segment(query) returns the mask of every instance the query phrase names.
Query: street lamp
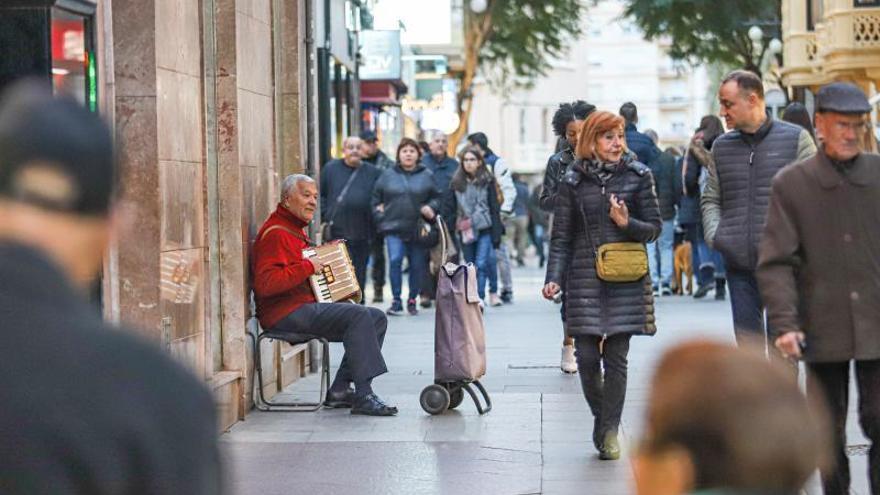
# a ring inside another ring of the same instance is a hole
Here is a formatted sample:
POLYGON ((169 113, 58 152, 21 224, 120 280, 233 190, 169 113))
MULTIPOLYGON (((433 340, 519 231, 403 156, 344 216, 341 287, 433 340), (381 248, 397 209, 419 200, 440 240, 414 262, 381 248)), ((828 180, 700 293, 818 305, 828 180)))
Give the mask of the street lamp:
POLYGON ((750 28, 748 32, 748 36, 754 45, 760 46, 760 44, 763 38, 763 30, 759 26, 755 25, 750 28))
POLYGON ((477 14, 482 14, 487 10, 488 6, 488 0, 470 0, 469 5, 471 11, 477 14))

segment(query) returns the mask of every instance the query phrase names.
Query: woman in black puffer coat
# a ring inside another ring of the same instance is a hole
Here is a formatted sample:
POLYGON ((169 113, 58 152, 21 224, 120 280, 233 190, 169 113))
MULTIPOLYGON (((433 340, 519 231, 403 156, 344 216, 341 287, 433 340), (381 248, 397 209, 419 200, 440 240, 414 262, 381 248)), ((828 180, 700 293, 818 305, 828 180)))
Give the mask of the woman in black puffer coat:
POLYGON ((659 236, 662 223, 652 176, 647 166, 636 161, 625 150, 624 123, 622 118, 608 112, 595 112, 588 117, 579 135, 576 151, 578 158, 561 183, 555 208, 544 296, 550 300, 565 283, 567 331, 576 340, 576 357, 584 395, 594 416, 593 440, 601 459, 618 459, 620 454, 617 436, 626 391, 628 343, 632 335, 653 335, 655 331, 652 285, 649 274, 633 283, 614 283, 601 281, 596 274, 594 247, 613 242, 651 242, 659 236), (589 246, 585 225, 589 225, 593 246, 589 246))

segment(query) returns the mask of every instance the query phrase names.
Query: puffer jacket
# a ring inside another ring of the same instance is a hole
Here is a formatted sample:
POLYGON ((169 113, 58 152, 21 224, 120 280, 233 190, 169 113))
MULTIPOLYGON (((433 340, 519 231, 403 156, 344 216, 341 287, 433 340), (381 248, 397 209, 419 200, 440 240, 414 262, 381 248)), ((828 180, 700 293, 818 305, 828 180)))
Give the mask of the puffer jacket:
POLYGON ((654 161, 648 164, 654 178, 662 219, 666 221, 674 219, 676 215, 676 207, 679 203, 681 195, 681 177, 676 172, 676 158, 672 155, 665 152, 661 152, 654 161))
POLYGON ((708 244, 722 254, 729 269, 751 271, 757 266, 758 247, 768 211, 772 179, 780 169, 794 162, 804 160, 815 154, 816 148, 809 132, 796 125, 768 118, 755 134, 747 134, 737 130, 729 132, 717 138, 712 148, 715 168, 709 171, 707 184, 701 199, 705 240, 708 244))
POLYGON ((436 190, 432 172, 423 165, 418 163, 412 171, 407 172, 397 163, 395 166, 384 171, 374 186, 372 194, 371 206, 377 230, 383 234, 397 235, 405 240, 410 240, 415 233, 421 207, 428 204, 435 212, 439 211, 440 193, 436 190), (381 213, 378 209, 378 205, 383 205, 384 209, 381 213))
POLYGON ((593 172, 588 170, 586 161, 577 160, 564 178, 560 188, 555 209, 546 279, 546 283, 554 282, 566 288, 566 306, 567 331, 570 336, 607 336, 621 334, 640 334, 651 335, 656 332, 651 279, 648 274, 640 281, 629 283, 611 283, 600 280, 596 273, 594 247, 589 247, 585 228, 584 211, 595 247, 612 242, 651 242, 659 236, 662 223, 653 178, 648 167, 626 155, 613 175, 604 182, 593 172), (610 206, 609 197, 613 194, 625 202, 629 211, 629 223, 626 228, 619 228, 609 216, 610 206))
POLYGON ((541 209, 547 212, 553 212, 555 205, 559 184, 575 159, 572 149, 566 142, 566 147, 549 158, 545 171, 543 182, 543 186, 539 202, 541 209))
POLYGON ((700 208, 700 201, 702 190, 700 182, 701 173, 705 169, 714 169, 714 161, 709 150, 711 143, 707 144, 702 139, 696 138, 691 140, 686 154, 682 161, 680 174, 683 181, 683 195, 680 201, 678 220, 680 224, 685 225, 698 224, 702 222, 702 216, 700 208))

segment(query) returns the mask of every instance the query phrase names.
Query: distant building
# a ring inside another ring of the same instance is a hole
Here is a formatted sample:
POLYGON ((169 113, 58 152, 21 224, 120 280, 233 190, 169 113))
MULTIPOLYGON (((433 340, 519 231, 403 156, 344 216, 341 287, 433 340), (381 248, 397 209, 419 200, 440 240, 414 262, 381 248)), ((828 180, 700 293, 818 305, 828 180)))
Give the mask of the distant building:
POLYGON ((560 102, 584 99, 602 109, 616 113, 623 102, 632 101, 638 106, 640 120, 638 126, 640 130, 651 128, 658 132, 662 146, 685 144, 709 106, 709 82, 705 68, 676 64, 665 54, 669 41, 648 42, 644 40, 642 32, 629 20, 622 17, 624 2, 617 0, 607 0, 590 7, 583 16, 583 35, 573 43, 565 58, 554 63, 554 68, 546 77, 539 79, 532 90, 515 92, 506 98, 491 89, 485 81, 476 85, 474 107, 469 126, 471 132, 479 130, 488 133, 491 148, 508 160, 516 171, 527 173, 542 171, 556 143, 550 124, 554 112, 560 102))

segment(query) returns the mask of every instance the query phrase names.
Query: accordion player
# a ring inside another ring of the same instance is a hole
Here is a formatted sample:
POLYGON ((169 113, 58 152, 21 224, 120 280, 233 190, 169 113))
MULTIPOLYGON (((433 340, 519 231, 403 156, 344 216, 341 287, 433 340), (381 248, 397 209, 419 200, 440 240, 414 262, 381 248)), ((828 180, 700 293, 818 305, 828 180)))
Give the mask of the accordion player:
POLYGON ((348 250, 344 240, 337 240, 318 246, 308 247, 302 251, 303 257, 307 259, 312 259, 324 265, 321 272, 310 277, 310 284, 315 297, 318 303, 344 302, 348 301, 359 303, 362 294, 348 250))

